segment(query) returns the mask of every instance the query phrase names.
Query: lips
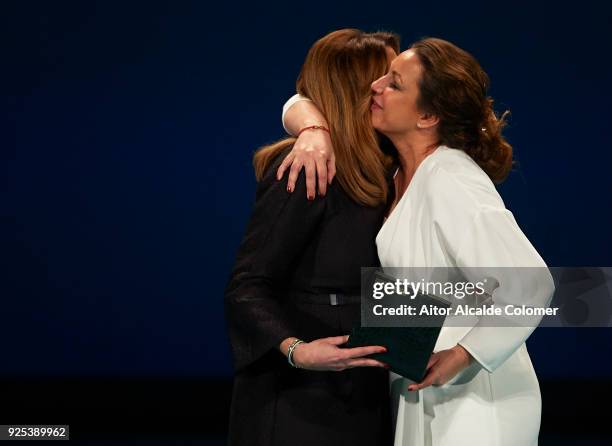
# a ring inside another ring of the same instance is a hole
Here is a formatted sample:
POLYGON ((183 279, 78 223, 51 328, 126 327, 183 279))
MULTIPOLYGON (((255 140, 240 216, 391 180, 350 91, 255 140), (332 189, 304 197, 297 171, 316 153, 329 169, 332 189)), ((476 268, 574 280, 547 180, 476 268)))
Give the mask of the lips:
POLYGON ((383 108, 373 97, 372 100, 371 108, 381 109, 383 108))

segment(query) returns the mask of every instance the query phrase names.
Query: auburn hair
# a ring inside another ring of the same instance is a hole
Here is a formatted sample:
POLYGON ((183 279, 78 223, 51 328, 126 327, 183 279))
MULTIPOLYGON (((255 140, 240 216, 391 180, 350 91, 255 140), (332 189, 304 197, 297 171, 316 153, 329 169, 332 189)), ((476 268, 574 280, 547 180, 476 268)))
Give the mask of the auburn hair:
MULTIPOLYGON (((386 203, 388 192, 386 175, 391 159, 380 150, 377 135, 372 126, 370 114, 371 83, 386 73, 388 67, 387 46, 399 53, 399 36, 385 32, 365 33, 356 29, 342 29, 331 33, 318 40, 309 50, 296 84, 298 93, 311 99, 327 120, 336 161, 336 178, 345 192, 356 202, 368 206, 375 206, 386 203)), ((268 168, 280 153, 295 142, 295 138, 287 138, 262 148, 255 153, 253 161, 257 180, 261 179, 268 168)))
POLYGON ((506 123, 505 119, 509 111, 504 112, 499 119, 493 109, 493 99, 487 95, 489 84, 489 78, 476 59, 469 53, 447 41, 435 38, 425 38, 413 44, 411 48, 416 54, 422 66, 417 105, 420 111, 436 115, 439 119, 438 134, 441 145, 464 150, 486 172, 493 182, 500 183, 506 178, 513 165, 512 154, 512 147, 501 134, 506 123))

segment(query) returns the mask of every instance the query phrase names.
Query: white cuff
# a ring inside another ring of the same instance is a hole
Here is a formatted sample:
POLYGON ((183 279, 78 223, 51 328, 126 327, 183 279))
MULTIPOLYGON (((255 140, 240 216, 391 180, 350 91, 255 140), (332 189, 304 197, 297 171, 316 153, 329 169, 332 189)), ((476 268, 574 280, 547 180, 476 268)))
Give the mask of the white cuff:
POLYGON ((483 360, 479 354, 477 354, 473 348, 471 348, 467 342, 466 342, 461 341, 457 344, 461 346, 473 357, 473 360, 479 364, 479 365, 490 373, 494 371, 493 367, 492 367, 483 360))
POLYGON ((296 102, 303 101, 310 101, 310 99, 304 96, 298 95, 300 94, 296 94, 293 96, 288 100, 286 102, 283 107, 282 114, 282 123, 283 127, 288 134, 292 134, 290 132, 285 125, 285 117, 286 113, 296 102))

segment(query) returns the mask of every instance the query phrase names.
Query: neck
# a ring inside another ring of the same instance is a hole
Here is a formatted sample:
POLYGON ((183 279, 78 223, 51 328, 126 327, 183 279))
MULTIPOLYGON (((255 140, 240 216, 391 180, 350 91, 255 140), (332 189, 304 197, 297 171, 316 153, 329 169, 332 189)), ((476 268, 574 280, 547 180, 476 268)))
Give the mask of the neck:
POLYGON ((421 162, 439 146, 439 140, 436 135, 426 134, 403 134, 405 135, 389 136, 398 152, 401 169, 408 178, 411 178, 421 162))

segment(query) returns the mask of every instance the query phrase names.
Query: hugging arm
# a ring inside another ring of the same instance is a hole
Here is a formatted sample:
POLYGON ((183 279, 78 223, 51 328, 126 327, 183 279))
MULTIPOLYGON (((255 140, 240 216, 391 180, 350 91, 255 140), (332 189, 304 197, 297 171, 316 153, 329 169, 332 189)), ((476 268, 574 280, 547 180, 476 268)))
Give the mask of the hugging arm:
POLYGON ((283 161, 277 170, 277 179, 281 179, 286 170, 290 167, 287 186, 288 192, 293 192, 298 175, 303 166, 305 169, 307 198, 314 199, 318 187, 319 194, 324 196, 328 186, 336 175, 335 160, 330 134, 326 131, 321 129, 311 129, 300 131, 312 126, 320 126, 330 129, 325 118, 312 101, 300 95, 295 95, 285 103, 283 110, 283 125, 286 131, 297 138, 292 150, 283 161))

